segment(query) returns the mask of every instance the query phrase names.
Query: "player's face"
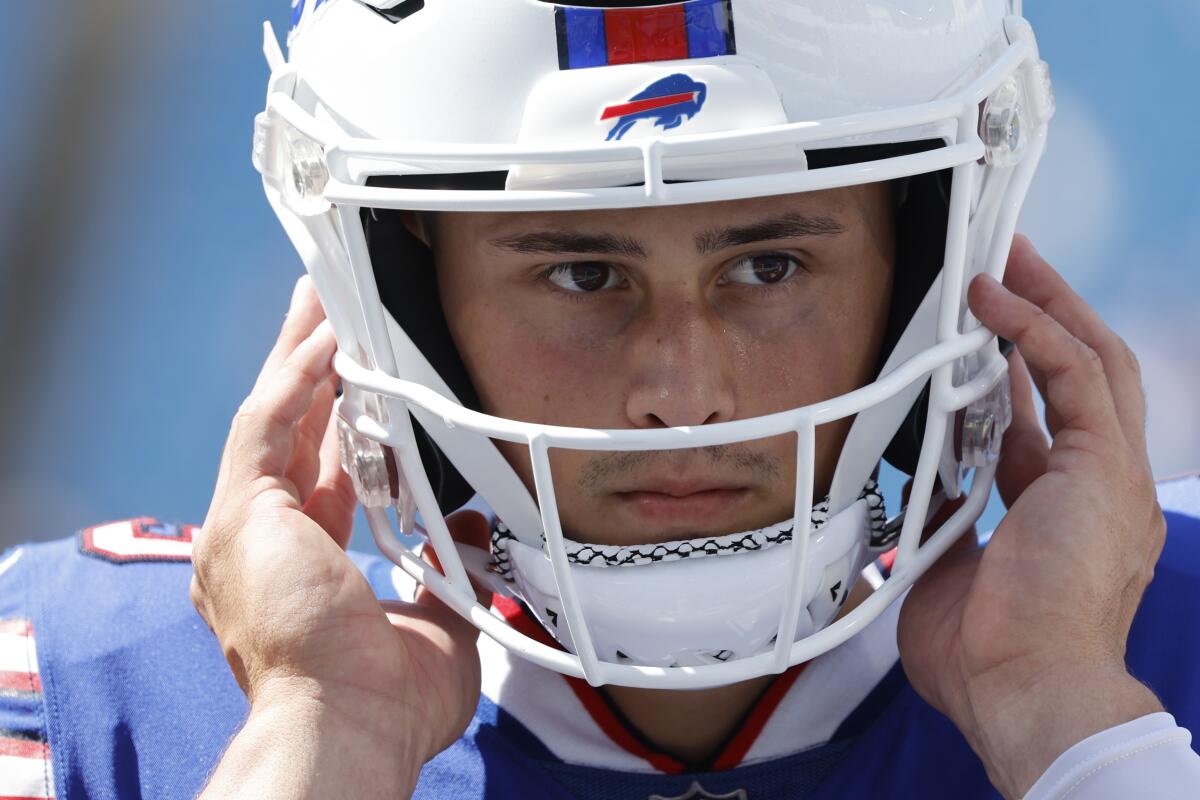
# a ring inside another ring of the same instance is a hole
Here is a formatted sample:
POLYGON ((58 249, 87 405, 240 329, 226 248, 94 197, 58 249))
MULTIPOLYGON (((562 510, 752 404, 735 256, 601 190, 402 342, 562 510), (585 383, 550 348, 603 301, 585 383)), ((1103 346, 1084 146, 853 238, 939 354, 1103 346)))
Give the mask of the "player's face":
MULTIPOLYGON (((653 428, 697 425, 753 417, 814 403, 853 390, 874 378, 891 292, 893 249, 890 191, 883 184, 794 195, 668 208, 515 214, 444 214, 432 223, 442 300, 453 336, 487 413, 523 421, 595 428, 653 428)), ((790 518, 794 500, 796 437, 790 435, 723 447, 657 452, 610 453, 551 450, 554 484, 565 533, 575 540, 609 544, 632 544, 741 532, 790 518)), ((817 428, 816 498, 825 492, 849 422, 817 428)), ((533 482, 527 451, 521 445, 498 444, 531 491, 533 482)))

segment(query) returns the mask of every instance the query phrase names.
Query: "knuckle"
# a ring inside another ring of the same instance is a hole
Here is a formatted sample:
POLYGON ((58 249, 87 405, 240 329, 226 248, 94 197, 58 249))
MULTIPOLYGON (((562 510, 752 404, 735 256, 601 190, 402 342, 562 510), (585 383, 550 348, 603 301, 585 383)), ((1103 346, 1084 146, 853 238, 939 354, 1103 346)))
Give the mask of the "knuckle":
POLYGON ((201 582, 197 576, 193 574, 189 587, 189 596, 192 603, 201 616, 206 618, 206 604, 207 598, 201 582))
POLYGON ((1159 503, 1156 498, 1152 503, 1151 520, 1151 529, 1157 542, 1164 542, 1166 537, 1168 528, 1165 516, 1159 503))
POLYGON ((295 423, 283 409, 276 406, 267 409, 263 416, 266 424, 266 430, 263 436, 263 445, 269 449, 288 445, 290 434, 286 433, 295 423))
POLYGON ((301 425, 296 428, 295 437, 299 446, 309 448, 315 452, 319 451, 320 446, 324 436, 324 431, 311 426, 301 425))
POLYGON ((194 577, 197 572, 204 569, 208 562, 209 558, 209 548, 208 537, 201 533, 193 538, 192 553, 192 562, 194 577))
POLYGON ((1090 373, 1094 375, 1104 373, 1104 368, 1103 362, 1098 352, 1084 342, 1076 338, 1072 337, 1075 349, 1075 362, 1090 373))
POLYGON ((328 488, 332 495, 333 501, 338 505, 344 508, 353 508, 357 506, 358 498, 356 493, 350 481, 343 476, 339 479, 331 481, 328 488))
POLYGON ((246 423, 251 422, 256 418, 259 412, 259 403, 254 395, 248 395, 241 403, 235 413, 233 420, 233 425, 235 429, 244 426, 246 423))
POLYGON ((214 571, 218 571, 229 558, 235 545, 236 529, 228 524, 206 524, 194 539, 192 554, 193 575, 202 583, 208 580, 214 571))
POLYGON ((1029 303, 1028 313, 1015 336, 1019 340, 1027 338, 1039 328, 1044 327, 1048 322, 1052 321, 1047 312, 1038 306, 1029 303))
POLYGON ((218 526, 207 522, 193 538, 192 553, 192 563, 194 573, 198 573, 207 568, 214 555, 213 550, 220 535, 218 526))
POLYGON ((288 359, 284 368, 286 379, 292 383, 307 385, 315 385, 325 376, 326 370, 324 365, 309 358, 305 358, 303 353, 298 352, 288 359))
POLYGON ((1102 361, 1097 351, 1079 339, 1075 339, 1077 346, 1080 359, 1092 366, 1099 367, 1102 365, 1102 361))
POLYGON ((1118 338, 1120 349, 1122 359, 1126 368, 1137 378, 1139 383, 1141 382, 1142 372, 1142 367, 1140 361, 1137 356, 1124 340, 1118 338))
POLYGON ((353 485, 348 476, 343 473, 340 480, 335 481, 335 486, 338 500, 348 507, 353 507, 357 505, 358 501, 358 497, 353 485))

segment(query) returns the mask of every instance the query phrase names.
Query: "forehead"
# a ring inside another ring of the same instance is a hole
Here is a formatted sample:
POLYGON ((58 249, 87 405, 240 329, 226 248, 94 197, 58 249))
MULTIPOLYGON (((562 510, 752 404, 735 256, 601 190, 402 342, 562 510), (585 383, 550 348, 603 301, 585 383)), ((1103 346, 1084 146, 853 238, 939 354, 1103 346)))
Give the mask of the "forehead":
POLYGON ((805 216, 831 218, 847 229, 871 224, 884 207, 879 202, 887 196, 887 184, 879 183, 855 187, 699 204, 642 208, 546 212, 443 213, 438 216, 438 227, 451 227, 459 241, 490 241, 531 230, 553 230, 570 229, 616 231, 646 239, 697 233, 717 227, 749 223, 764 217, 790 213, 805 216))

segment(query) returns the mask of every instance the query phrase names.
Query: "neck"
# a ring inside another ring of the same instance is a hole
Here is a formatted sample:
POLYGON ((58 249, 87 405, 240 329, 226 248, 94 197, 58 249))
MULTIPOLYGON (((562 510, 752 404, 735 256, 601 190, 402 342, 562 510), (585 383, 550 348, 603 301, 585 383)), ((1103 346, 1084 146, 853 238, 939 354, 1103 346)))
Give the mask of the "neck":
POLYGON ((750 710, 772 681, 775 676, 763 676, 741 683, 710 689, 689 691, 640 689, 618 686, 605 687, 604 692, 633 728, 656 749, 674 757, 691 769, 702 769, 718 756, 723 746, 736 731, 750 710))

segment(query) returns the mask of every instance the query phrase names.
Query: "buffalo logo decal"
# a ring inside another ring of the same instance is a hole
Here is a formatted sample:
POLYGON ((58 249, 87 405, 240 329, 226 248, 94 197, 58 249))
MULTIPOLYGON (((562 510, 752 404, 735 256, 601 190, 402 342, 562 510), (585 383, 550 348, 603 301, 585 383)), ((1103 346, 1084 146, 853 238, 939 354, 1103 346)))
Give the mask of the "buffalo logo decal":
POLYGON ((705 102, 707 86, 682 73, 677 73, 657 80, 625 102, 606 107, 601 114, 601 121, 618 120, 607 136, 607 141, 620 140, 642 119, 651 120, 655 126, 668 130, 676 128, 700 112, 705 102))

